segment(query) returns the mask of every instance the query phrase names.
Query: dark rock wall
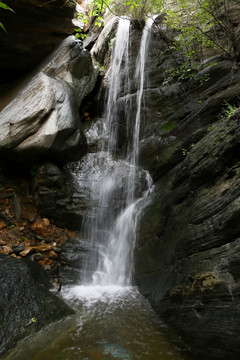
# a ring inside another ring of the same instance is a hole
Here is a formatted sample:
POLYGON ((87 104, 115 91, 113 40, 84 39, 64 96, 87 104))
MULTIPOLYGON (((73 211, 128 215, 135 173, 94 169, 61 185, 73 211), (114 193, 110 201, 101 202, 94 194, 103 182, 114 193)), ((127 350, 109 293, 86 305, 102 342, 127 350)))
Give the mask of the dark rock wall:
POLYGON ((157 64, 162 48, 156 44, 162 42, 163 35, 153 34, 150 46, 150 60, 147 66, 150 89, 145 91, 148 99, 146 112, 151 115, 144 118, 140 160, 142 165, 150 171, 156 184, 151 195, 152 200, 143 211, 139 224, 139 232, 135 255, 135 278, 141 292, 147 297, 158 314, 185 338, 199 358, 210 359, 238 359, 240 354, 240 341, 239 323, 240 317, 239 288, 240 258, 239 254, 240 174, 239 156, 240 142, 240 113, 239 106, 240 72, 233 62, 219 59, 198 73, 193 79, 162 85, 165 68, 171 66, 171 54, 157 64), (229 104, 234 105, 234 110, 227 112, 224 108, 230 110, 229 104))
POLYGON ((71 0, 67 1, 63 0, 48 1, 30 0, 9 0, 5 2, 16 12, 7 11, 0 8, 0 18, 6 29, 7 33, 1 30, 0 35, 0 49, 1 47, 0 60, 1 65, 0 72, 0 82, 3 83, 20 76, 32 69, 43 60, 50 51, 62 40, 68 35, 73 33, 74 26, 72 22, 74 15, 76 4, 76 0, 71 0))

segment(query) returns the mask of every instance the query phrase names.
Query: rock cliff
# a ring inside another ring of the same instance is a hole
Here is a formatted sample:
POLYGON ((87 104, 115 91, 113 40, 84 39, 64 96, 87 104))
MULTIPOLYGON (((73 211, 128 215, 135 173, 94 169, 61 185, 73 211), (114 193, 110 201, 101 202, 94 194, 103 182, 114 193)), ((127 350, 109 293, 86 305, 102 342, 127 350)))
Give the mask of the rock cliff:
MULTIPOLYGON (((155 66, 149 68, 149 82, 153 81, 154 85, 148 91, 147 111, 151 111, 151 117, 145 118, 144 125, 144 135, 141 142, 141 164, 149 170, 155 181, 155 186, 151 196, 152 200, 143 211, 139 224, 139 232, 135 255, 135 278, 140 290, 148 299, 160 316, 185 338, 192 348, 197 357, 207 359, 237 359, 240 353, 238 324, 240 317, 239 294, 240 285, 239 278, 240 267, 239 246, 239 159, 238 159, 240 132, 239 90, 240 72, 233 62, 217 58, 213 63, 207 64, 193 79, 167 84, 161 84, 166 63, 169 59, 165 58, 157 67, 157 76, 155 66)), ((153 35, 150 55, 150 63, 155 64, 156 56, 151 55, 157 48, 157 36, 153 35)))
POLYGON ((90 53, 82 47, 82 43, 74 38, 70 36, 61 43, 53 53, 49 56, 36 73, 19 91, 15 97, 0 113, 0 120, 2 128, 0 139, 0 151, 3 161, 7 156, 8 161, 19 162, 31 162, 43 160, 47 158, 62 163, 72 160, 80 159, 82 155, 86 152, 86 141, 82 129, 79 114, 79 108, 84 97, 90 93, 94 87, 97 75, 97 71, 93 67, 90 53))

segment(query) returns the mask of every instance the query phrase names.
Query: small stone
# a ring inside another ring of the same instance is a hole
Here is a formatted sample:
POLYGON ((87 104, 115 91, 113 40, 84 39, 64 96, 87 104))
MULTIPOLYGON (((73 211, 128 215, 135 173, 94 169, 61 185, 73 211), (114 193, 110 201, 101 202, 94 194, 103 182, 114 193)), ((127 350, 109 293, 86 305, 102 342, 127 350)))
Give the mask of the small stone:
POLYGON ((26 247, 23 245, 13 244, 12 247, 13 252, 16 254, 20 253, 21 251, 25 250, 26 247))
POLYGON ((46 218, 43 218, 42 220, 45 224, 46 226, 50 225, 50 221, 46 218))
POLYGON ((43 260, 43 255, 41 253, 37 253, 33 255, 33 256, 36 261, 43 260))
POLYGON ((54 252, 59 253, 61 252, 61 248, 59 247, 54 247, 52 248, 54 252))
POLYGON ((8 236, 11 240, 20 241, 22 240, 22 236, 14 229, 10 230, 9 230, 7 234, 8 234, 8 236))
POLYGON ((46 265, 44 266, 44 270, 48 271, 46 270, 51 270, 51 269, 50 265, 46 265))

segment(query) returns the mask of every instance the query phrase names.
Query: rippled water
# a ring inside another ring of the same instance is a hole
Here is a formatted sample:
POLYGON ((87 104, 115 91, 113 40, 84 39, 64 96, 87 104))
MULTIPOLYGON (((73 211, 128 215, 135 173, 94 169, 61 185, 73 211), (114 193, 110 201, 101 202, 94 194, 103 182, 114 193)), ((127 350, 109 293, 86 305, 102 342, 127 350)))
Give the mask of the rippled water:
POLYGON ((77 286, 63 288, 62 297, 72 306, 76 309, 76 314, 60 322, 53 324, 36 335, 23 342, 12 352, 1 358, 7 360, 92 360, 96 359, 103 360, 194 360, 187 355, 186 350, 178 337, 171 334, 163 324, 159 321, 147 302, 139 293, 135 287, 101 286, 77 286))

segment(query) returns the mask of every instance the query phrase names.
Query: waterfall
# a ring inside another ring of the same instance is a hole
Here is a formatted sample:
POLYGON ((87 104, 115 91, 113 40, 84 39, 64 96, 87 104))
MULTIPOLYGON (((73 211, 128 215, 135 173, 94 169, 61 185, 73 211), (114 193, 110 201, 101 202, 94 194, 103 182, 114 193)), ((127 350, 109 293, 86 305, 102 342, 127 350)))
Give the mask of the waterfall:
MULTIPOLYGON (((142 199, 135 200, 135 185, 139 148, 139 142, 140 120, 144 81, 144 74, 146 55, 148 46, 149 32, 153 22, 150 18, 147 22, 143 32, 136 64, 135 81, 137 85, 137 111, 135 117, 134 129, 131 141, 132 147, 128 146, 128 151, 125 162, 129 164, 129 172, 126 185, 126 191, 123 191, 126 195, 125 207, 117 217, 109 232, 108 239, 105 245, 100 244, 99 260, 98 267, 93 276, 93 285, 131 285, 133 247, 135 243, 138 213, 136 204, 142 199)), ((107 122, 110 129, 110 136, 108 150, 113 153, 116 153, 117 135, 117 103, 119 95, 123 97, 129 93, 130 86, 129 63, 129 32, 130 24, 129 20, 120 19, 118 29, 110 70, 111 71, 109 92, 106 111, 107 117, 107 122), (124 93, 120 94, 122 84, 125 84, 124 89, 124 93)), ((103 183, 102 191, 100 203, 104 197, 103 207, 110 205, 105 203, 109 190, 109 183, 114 184, 114 175, 108 176, 103 183)), ((130 110, 126 99, 125 110, 125 117, 129 116, 130 110)), ((129 121, 125 122, 129 127, 129 121)), ((146 190, 145 196, 149 188, 146 190)))
MULTIPOLYGON (((118 124, 117 120, 118 112, 118 108, 117 101, 120 95, 121 90, 123 87, 123 92, 122 96, 128 95, 130 88, 129 61, 129 47, 130 25, 130 21, 126 19, 120 19, 119 22, 118 29, 110 65, 109 73, 107 76, 110 86, 109 86, 107 103, 106 110, 106 118, 107 126, 109 130, 108 147, 109 152, 115 153, 117 144, 118 130, 118 124)), ((127 116, 126 110, 124 115, 127 116)), ((105 142, 103 142, 103 149, 105 142)))
POLYGON ((105 125, 103 130, 101 152, 87 155, 84 167, 82 166, 80 173, 84 174, 89 166, 94 169, 88 178, 82 180, 86 183, 91 183, 91 193, 94 198, 91 214, 87 216, 82 231, 87 241, 92 243, 91 247, 95 249, 88 264, 81 281, 83 285, 92 286, 127 286, 131 285, 133 257, 133 251, 136 237, 138 216, 141 208, 140 203, 147 195, 151 185, 151 179, 149 173, 138 167, 140 125, 145 73, 145 62, 147 54, 149 35, 153 20, 148 20, 143 31, 135 67, 136 71, 133 80, 130 80, 130 62, 129 57, 130 47, 130 20, 120 18, 114 46, 112 52, 110 68, 107 74, 108 92, 105 114, 105 125), (124 158, 119 158, 118 140, 120 127, 119 121, 123 115, 119 110, 119 100, 124 110, 125 130, 127 141, 124 158), (136 111, 134 111, 129 100, 131 81, 135 81, 136 93, 136 111))

